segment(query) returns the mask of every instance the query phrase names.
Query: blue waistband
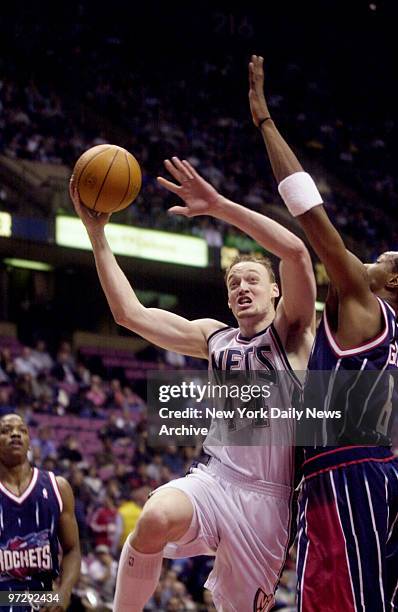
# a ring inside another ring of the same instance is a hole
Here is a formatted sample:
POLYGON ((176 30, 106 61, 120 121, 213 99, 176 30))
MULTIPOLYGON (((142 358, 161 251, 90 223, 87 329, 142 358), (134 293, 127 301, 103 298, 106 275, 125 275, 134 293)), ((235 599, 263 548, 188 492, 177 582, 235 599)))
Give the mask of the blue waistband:
POLYGON ((373 446, 348 446, 346 447, 335 447, 331 448, 326 447, 315 455, 311 456, 303 462, 303 475, 307 478, 316 475, 317 473, 366 461, 377 461, 382 462, 392 460, 396 457, 392 451, 391 447, 373 446))

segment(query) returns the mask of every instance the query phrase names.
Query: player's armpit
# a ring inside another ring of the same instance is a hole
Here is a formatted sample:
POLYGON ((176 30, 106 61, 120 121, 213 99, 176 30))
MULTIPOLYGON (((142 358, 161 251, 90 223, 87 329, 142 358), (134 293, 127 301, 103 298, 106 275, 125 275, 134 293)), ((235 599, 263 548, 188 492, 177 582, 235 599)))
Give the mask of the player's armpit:
POLYGON ((127 315, 123 320, 117 320, 118 323, 130 329, 152 343, 162 348, 182 354, 205 359, 208 355, 207 338, 215 331, 226 325, 214 319, 199 319, 190 321, 174 313, 159 309, 142 307, 138 317, 131 318, 127 315))
MULTIPOLYGON (((347 295, 339 296, 337 311, 333 322, 333 317, 328 316, 328 327, 336 342, 340 349, 345 350, 353 349, 366 342, 374 340, 385 328, 386 323, 379 303, 375 296, 372 295, 373 300, 371 308, 364 306, 351 296, 347 295)), ((330 312, 329 305, 327 303, 327 316, 330 312)))

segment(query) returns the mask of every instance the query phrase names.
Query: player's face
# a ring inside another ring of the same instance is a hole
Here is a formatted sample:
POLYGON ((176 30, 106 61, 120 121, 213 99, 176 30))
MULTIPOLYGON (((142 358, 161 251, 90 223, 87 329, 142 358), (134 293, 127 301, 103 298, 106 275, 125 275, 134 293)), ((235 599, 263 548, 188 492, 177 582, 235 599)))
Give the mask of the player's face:
POLYGON ((250 317, 260 318, 266 316, 272 307, 272 299, 278 296, 279 292, 276 283, 271 282, 268 271, 261 263, 250 262, 241 262, 233 266, 228 275, 227 282, 229 306, 237 320, 250 317))
POLYGON ((29 447, 29 432, 27 427, 23 420, 17 415, 4 416, 0 421, 0 461, 5 465, 15 465, 25 460, 26 458, 29 447))
POLYGON ((367 273, 371 290, 376 293, 385 288, 393 274, 394 265, 393 264, 397 253, 393 252, 385 252, 378 257, 375 263, 371 264, 366 264, 367 273))

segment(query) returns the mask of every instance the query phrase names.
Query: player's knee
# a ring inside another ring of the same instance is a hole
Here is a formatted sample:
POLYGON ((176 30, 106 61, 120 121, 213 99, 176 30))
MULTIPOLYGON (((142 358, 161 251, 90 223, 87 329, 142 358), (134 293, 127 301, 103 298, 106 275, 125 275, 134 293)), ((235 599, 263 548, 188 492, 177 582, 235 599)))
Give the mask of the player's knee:
POLYGON ((159 550, 166 545, 168 539, 168 535, 171 528, 172 522, 166 513, 162 512, 161 508, 150 507, 149 509, 144 509, 138 521, 135 529, 130 539, 132 546, 143 552, 149 552, 148 548, 158 547, 159 550))
POLYGON ((130 537, 130 542, 132 546, 143 552, 151 552, 156 549, 159 550, 169 542, 177 540, 183 536, 187 530, 191 522, 193 511, 192 505, 185 495, 178 491, 174 491, 167 495, 155 495, 147 502, 140 516, 135 529, 133 533, 130 537))

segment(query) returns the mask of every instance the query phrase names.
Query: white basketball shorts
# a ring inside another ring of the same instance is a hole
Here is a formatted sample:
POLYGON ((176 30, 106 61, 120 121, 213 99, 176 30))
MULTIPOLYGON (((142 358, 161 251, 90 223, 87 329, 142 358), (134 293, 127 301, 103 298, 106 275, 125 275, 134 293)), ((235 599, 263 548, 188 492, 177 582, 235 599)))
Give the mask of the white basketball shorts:
POLYGON ((168 487, 180 489, 190 498, 194 508, 194 516, 190 529, 179 542, 169 543, 164 550, 164 557, 173 559, 201 555, 215 555, 215 564, 205 585, 211 591, 217 611, 228 612, 266 612, 273 607, 274 595, 288 550, 290 532, 292 491, 288 486, 248 479, 212 458, 208 465, 200 464, 184 477, 171 481, 156 490, 163 490, 168 487))

